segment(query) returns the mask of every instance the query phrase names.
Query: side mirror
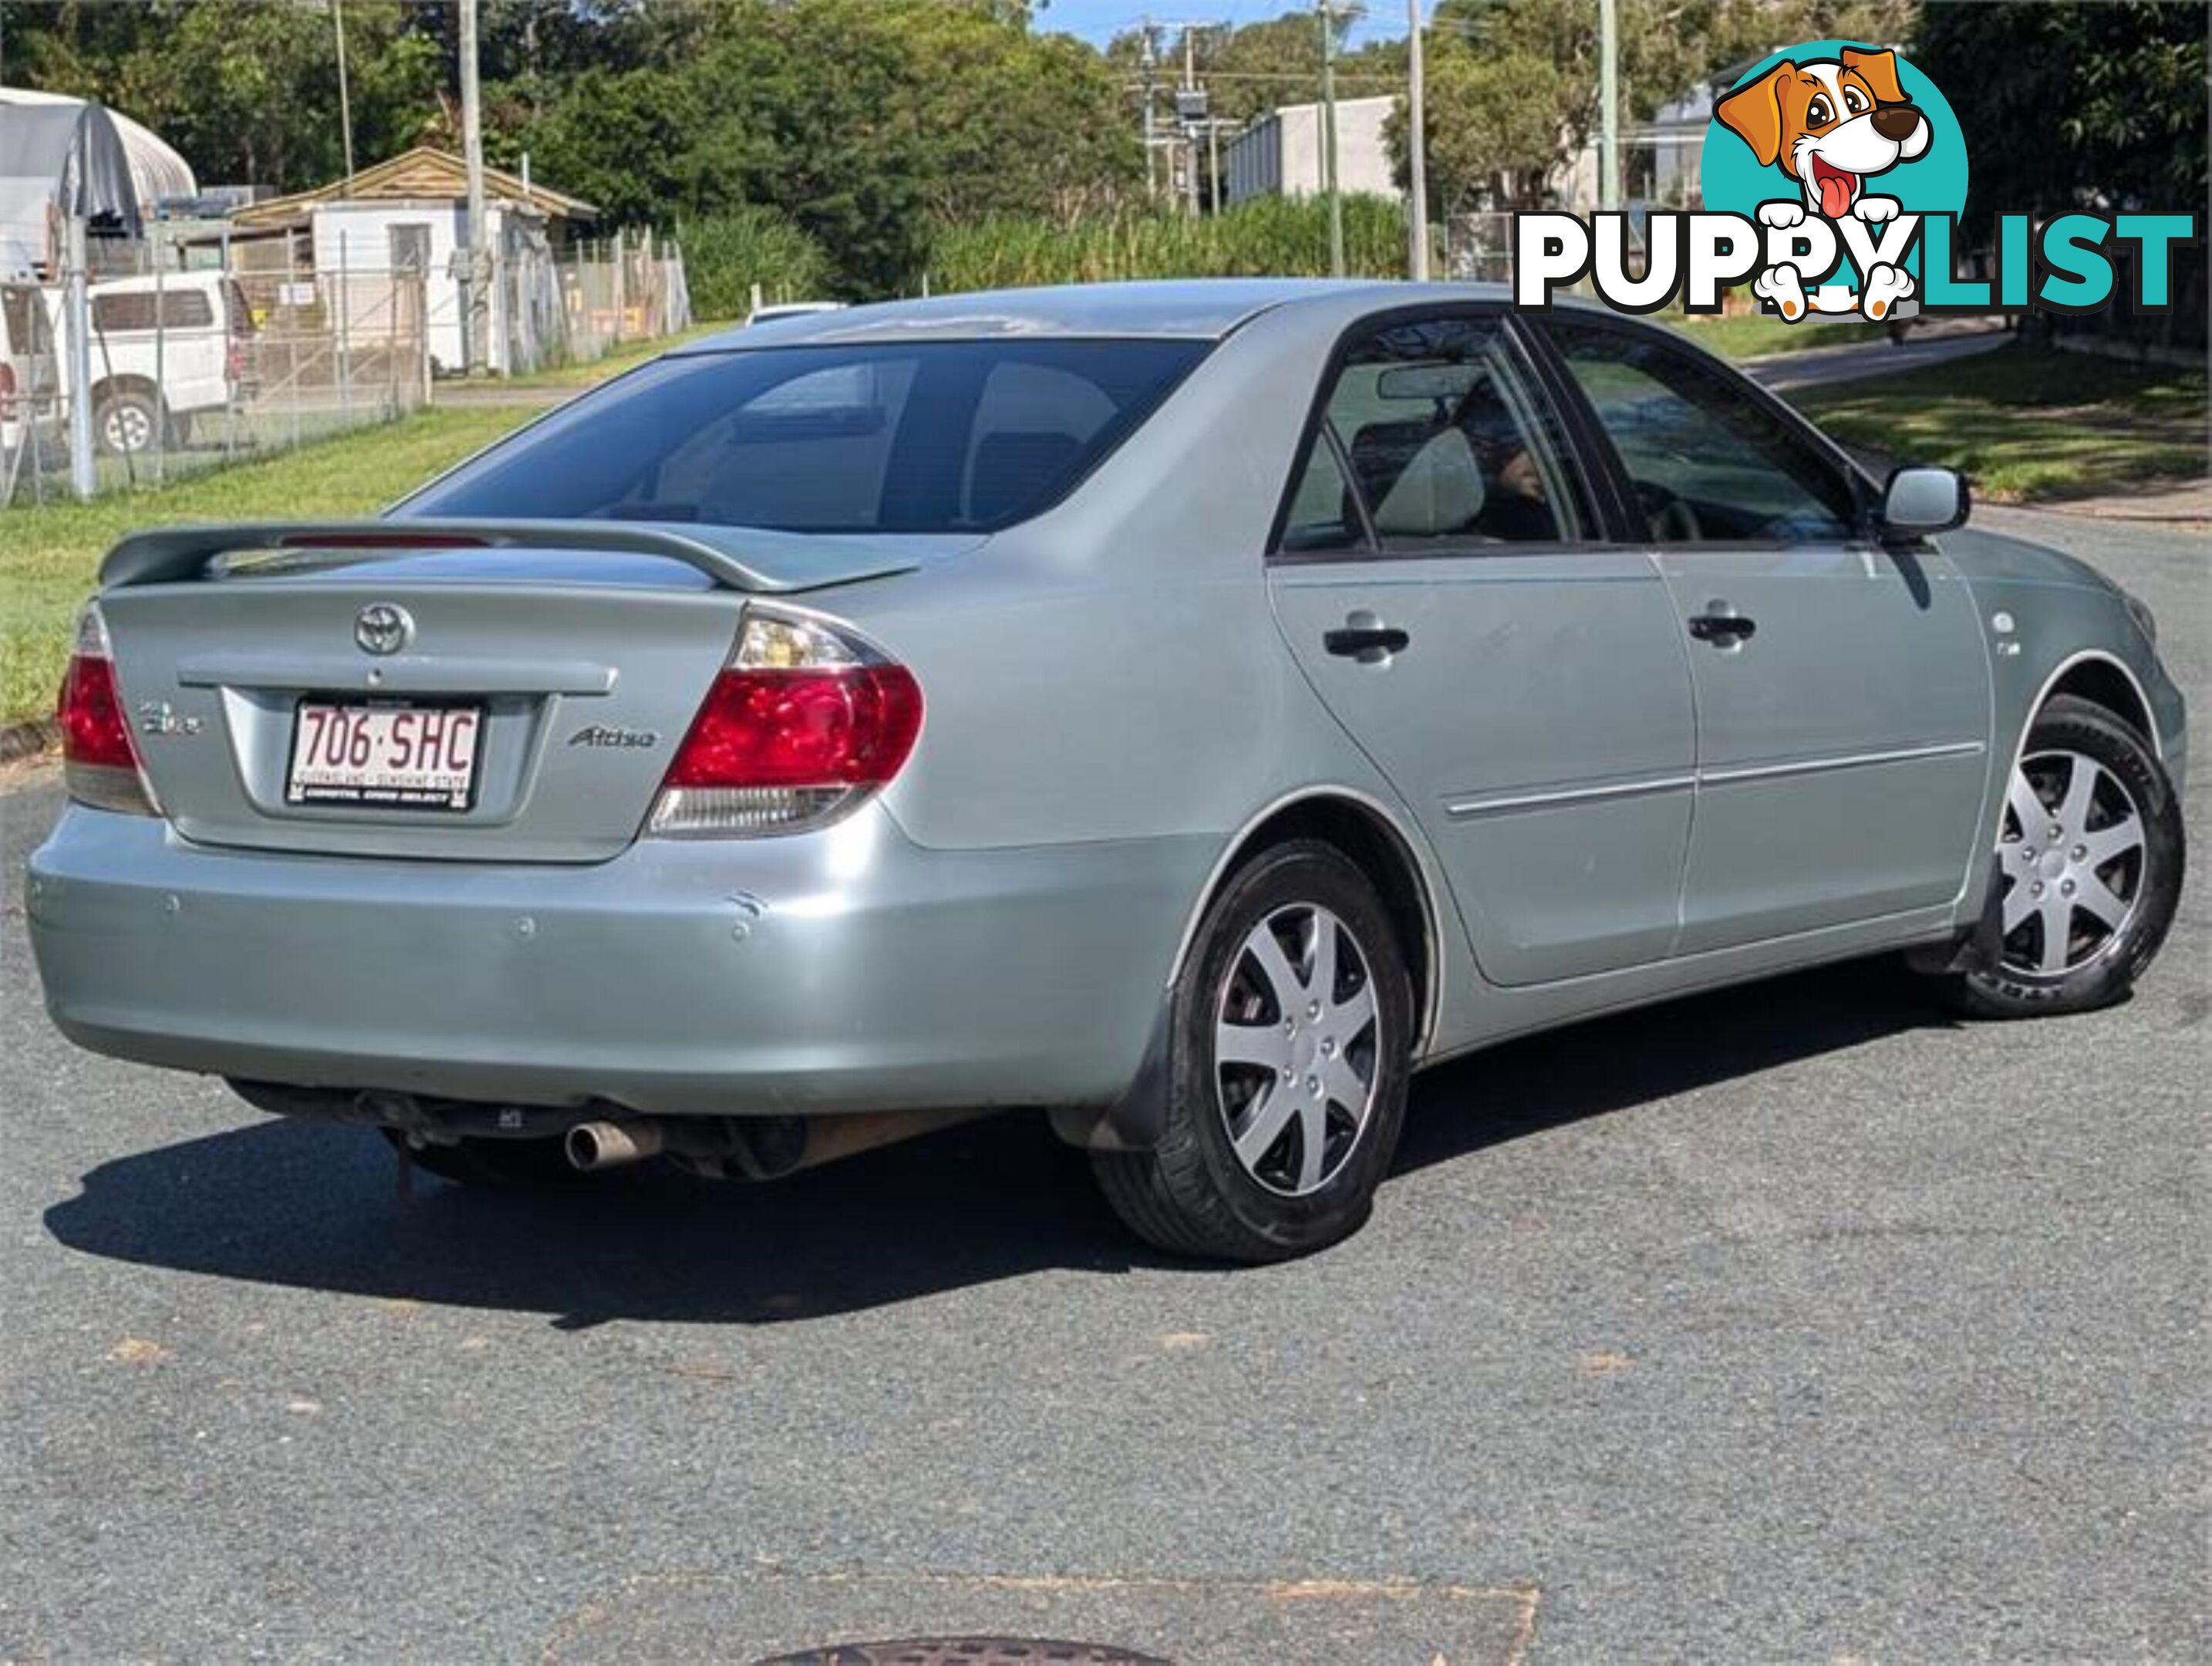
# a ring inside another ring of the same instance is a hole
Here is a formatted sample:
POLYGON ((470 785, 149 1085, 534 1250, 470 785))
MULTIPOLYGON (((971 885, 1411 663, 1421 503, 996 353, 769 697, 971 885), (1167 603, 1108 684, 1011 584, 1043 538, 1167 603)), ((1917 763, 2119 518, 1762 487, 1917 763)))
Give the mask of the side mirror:
POLYGON ((1906 465, 1893 470, 1885 486, 1880 514, 1880 531, 1884 538, 1906 541, 1955 529, 1966 522, 1972 505, 1966 481, 1953 470, 1932 466, 1906 465))

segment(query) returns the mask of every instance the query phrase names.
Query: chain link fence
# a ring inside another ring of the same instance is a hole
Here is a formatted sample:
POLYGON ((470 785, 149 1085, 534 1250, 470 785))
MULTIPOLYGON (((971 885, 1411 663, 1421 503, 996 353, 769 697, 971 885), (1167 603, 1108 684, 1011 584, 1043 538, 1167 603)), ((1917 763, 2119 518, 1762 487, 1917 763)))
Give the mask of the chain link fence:
MULTIPOLYGON (((440 374, 460 368, 459 276, 416 258, 363 264, 341 237, 331 268, 317 271, 306 239, 171 245, 157 234, 126 258, 103 249, 90 262, 64 263, 51 281, 0 283, 0 508, 149 485, 403 416, 430 401, 440 374)), ((680 252, 631 237, 496 264, 487 282, 494 362, 510 374, 593 360, 623 342, 653 339, 688 326, 690 309, 680 252)))

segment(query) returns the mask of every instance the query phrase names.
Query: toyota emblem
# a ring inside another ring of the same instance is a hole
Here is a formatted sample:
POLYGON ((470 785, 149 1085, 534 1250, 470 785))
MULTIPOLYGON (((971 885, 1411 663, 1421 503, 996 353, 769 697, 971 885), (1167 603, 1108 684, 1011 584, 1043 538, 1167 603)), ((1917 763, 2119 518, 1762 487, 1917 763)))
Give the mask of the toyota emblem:
POLYGON ((356 617, 354 632, 356 642, 363 651, 374 655, 389 655, 402 650, 412 639, 415 623, 405 610, 395 605, 379 603, 364 607, 356 617))

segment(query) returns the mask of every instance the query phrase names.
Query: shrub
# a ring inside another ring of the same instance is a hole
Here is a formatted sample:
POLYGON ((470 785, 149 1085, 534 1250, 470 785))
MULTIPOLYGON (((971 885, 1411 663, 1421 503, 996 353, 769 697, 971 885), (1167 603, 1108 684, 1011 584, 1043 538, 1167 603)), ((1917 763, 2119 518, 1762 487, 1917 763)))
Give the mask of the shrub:
POLYGON ((742 319, 750 310, 752 285, 759 284, 764 299, 770 301, 819 298, 829 293, 833 265, 823 246, 779 210, 762 204, 744 204, 726 212, 683 222, 678 229, 695 315, 703 319, 742 319))
MULTIPOLYGON (((1040 218, 1004 216, 937 226, 931 239, 929 271, 933 289, 946 291, 1158 277, 1256 276, 1325 277, 1330 270, 1327 204, 1322 198, 1257 198, 1218 216, 1194 217, 1166 211, 1115 214, 1062 223, 1040 218)), ((1349 196, 1343 204, 1346 274, 1355 277, 1403 277, 1407 254, 1403 209, 1383 197, 1349 196)))

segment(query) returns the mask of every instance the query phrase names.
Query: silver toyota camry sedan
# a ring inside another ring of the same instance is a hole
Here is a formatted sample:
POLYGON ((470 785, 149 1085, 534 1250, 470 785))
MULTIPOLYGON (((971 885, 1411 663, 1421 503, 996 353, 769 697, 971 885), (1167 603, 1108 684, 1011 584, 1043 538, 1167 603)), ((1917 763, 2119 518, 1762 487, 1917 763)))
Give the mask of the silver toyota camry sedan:
POLYGON ((62 701, 70 805, 28 871, 30 930, 53 1018, 79 1044, 128 1060, 222 1076, 264 1110, 379 1128, 425 1168, 467 1184, 550 1184, 642 1158, 762 1179, 985 1110, 1024 1107, 1081 1147, 1129 1226, 1172 1251, 1255 1262, 1314 1250, 1360 1225, 1394 1157, 1412 1070, 1543 1026, 1842 958, 1897 952, 1972 1012, 1997 1018, 2081 1011, 2121 996, 2160 948, 2181 885, 2183 711, 2142 606, 2090 569, 2039 547, 1967 530, 1965 483, 1933 468, 1872 477, 1788 409, 1668 331, 1580 307, 1519 316, 1483 288, 1221 281, 968 295, 805 316, 684 347, 551 413, 366 524, 163 528, 124 540, 82 617, 62 701))

